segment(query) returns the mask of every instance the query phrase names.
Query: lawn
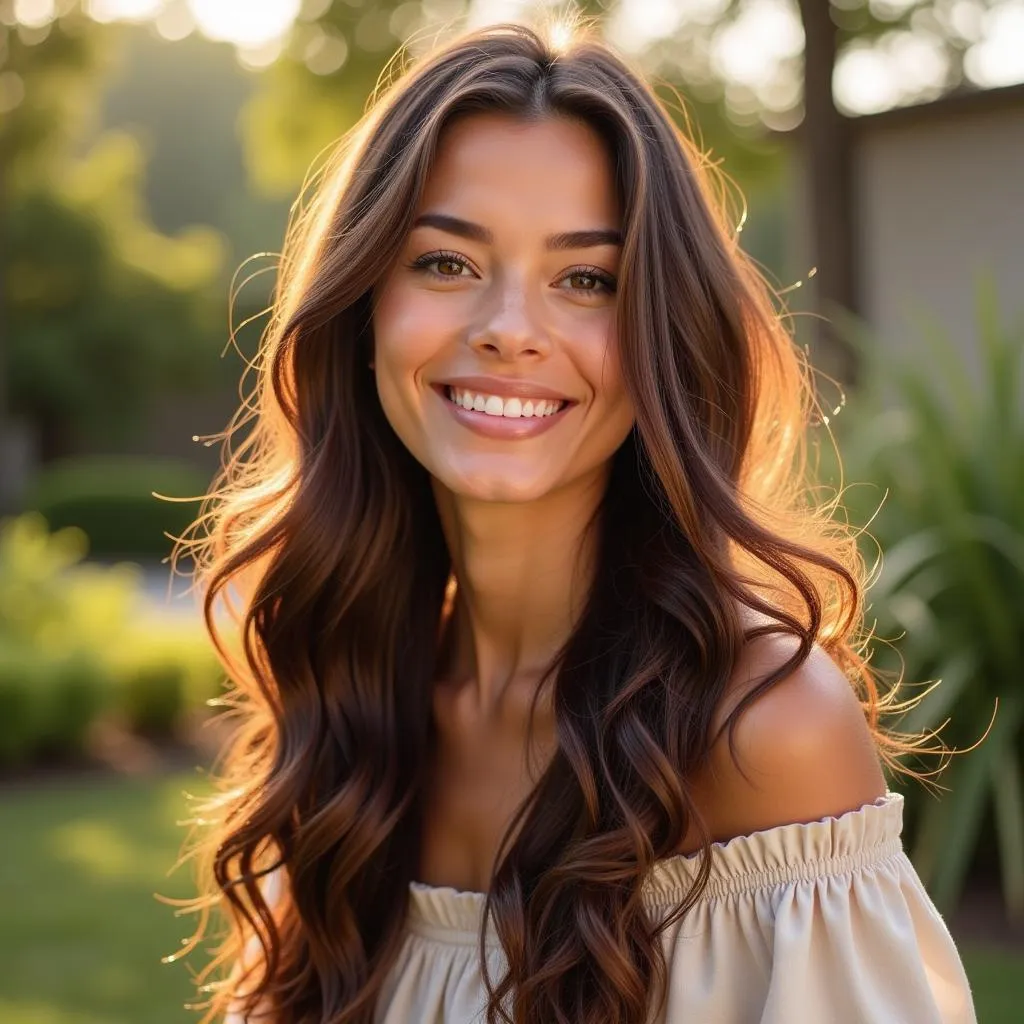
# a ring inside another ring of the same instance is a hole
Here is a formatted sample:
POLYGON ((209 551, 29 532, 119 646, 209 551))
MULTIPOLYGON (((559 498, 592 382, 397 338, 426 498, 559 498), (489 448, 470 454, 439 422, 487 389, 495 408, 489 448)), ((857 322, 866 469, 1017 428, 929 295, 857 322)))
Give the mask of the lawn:
MULTIPOLYGON (((185 832, 175 824, 190 815, 183 793, 202 791, 203 778, 198 772, 146 780, 84 777, 73 784, 42 783, 0 790, 0 832, 5 850, 0 862, 0 1020, 5 1024, 172 1024, 199 1020, 182 1006, 193 996, 187 965, 160 963, 162 957, 174 951, 192 930, 192 917, 176 918, 172 909, 152 898, 155 892, 175 898, 191 894, 188 868, 167 877, 185 832)), ((971 947, 962 950, 976 995, 980 1024, 1005 1024, 1020 1021, 1021 978, 1024 974, 1024 955, 971 947)))
POLYGON ((202 791, 203 777, 198 773, 144 780, 84 777, 75 783, 50 783, 0 790, 0 829, 5 849, 0 864, 3 909, 0 918, 0 1020, 6 1024, 173 1024, 200 1019, 183 1005, 194 996, 189 970, 183 963, 161 964, 193 929, 194 917, 174 917, 174 909, 155 900, 153 893, 174 897, 194 895, 188 866, 167 877, 187 830, 175 824, 190 815, 183 791, 202 791))

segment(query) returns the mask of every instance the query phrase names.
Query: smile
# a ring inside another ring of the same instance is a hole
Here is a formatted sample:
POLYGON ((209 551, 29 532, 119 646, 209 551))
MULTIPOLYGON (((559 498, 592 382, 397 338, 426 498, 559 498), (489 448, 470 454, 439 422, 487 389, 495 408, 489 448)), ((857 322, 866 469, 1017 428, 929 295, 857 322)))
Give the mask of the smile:
POLYGON ((432 390, 457 423, 477 435, 499 441, 522 441, 545 433, 563 421, 579 403, 553 394, 534 393, 545 389, 521 381, 507 382, 465 380, 469 387, 446 383, 433 384, 432 390), (491 390, 480 390, 489 384, 495 391, 499 386, 517 393, 512 395, 500 395, 491 390))
POLYGON ((524 418, 541 418, 553 415, 566 406, 567 402, 538 397, 534 398, 504 397, 498 395, 472 391, 468 389, 448 386, 444 390, 448 400, 461 408, 494 417, 501 417, 513 419, 524 418))

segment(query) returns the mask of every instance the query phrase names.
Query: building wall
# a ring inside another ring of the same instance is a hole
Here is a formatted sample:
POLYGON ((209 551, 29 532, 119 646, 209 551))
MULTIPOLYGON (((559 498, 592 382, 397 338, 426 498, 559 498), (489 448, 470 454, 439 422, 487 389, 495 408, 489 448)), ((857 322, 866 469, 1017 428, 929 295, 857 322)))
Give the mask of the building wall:
POLYGON ((938 320, 974 366, 978 355, 974 281, 981 271, 994 275, 1004 321, 1024 316, 1024 91, 1016 102, 949 104, 861 119, 857 125, 855 239, 859 312, 891 345, 901 348, 913 347, 919 335, 914 325, 915 311, 923 310, 938 320))

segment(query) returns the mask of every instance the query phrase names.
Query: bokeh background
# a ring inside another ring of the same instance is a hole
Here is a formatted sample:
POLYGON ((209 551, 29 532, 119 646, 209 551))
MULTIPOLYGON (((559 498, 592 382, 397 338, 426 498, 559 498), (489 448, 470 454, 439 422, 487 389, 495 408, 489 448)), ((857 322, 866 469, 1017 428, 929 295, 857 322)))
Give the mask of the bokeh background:
POLYGON ((941 678, 909 716, 907 728, 940 728, 948 746, 973 751, 953 758, 933 788, 892 780, 908 797, 907 848, 963 950, 983 1022, 1020 1021, 1024 983, 1024 214, 1024 1, 1012 0, 620 0, 568 5, 491 0, 0 0, 0 543, 0 1020, 7 1024, 159 1024, 190 1019, 191 973, 203 959, 167 962, 195 924, 155 898, 190 894, 189 869, 172 870, 218 737, 206 724, 222 683, 185 580, 172 577, 167 557, 220 463, 222 434, 252 380, 243 373, 258 344, 288 213, 308 170, 358 117, 400 43, 412 54, 467 26, 541 13, 556 23, 572 10, 594 16, 612 44, 650 74, 707 159, 729 175, 733 217, 818 373, 821 414, 813 432, 822 482, 839 488, 877 574, 869 614, 882 670, 904 670, 908 697, 941 678), (834 436, 844 457, 841 477, 830 445, 834 436))

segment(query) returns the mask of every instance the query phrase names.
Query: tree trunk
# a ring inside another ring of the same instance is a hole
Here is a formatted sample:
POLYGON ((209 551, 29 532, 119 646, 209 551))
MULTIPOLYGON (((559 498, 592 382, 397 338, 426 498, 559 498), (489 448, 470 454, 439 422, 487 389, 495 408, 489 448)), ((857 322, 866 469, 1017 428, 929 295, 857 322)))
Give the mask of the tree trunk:
POLYGON ((837 28, 832 20, 829 0, 798 0, 805 36, 804 102, 805 118, 799 133, 808 193, 807 200, 815 278, 816 310, 830 322, 816 321, 816 346, 823 358, 817 363, 846 383, 852 382, 856 368, 852 351, 831 323, 837 307, 857 311, 853 223, 855 197, 852 158, 852 134, 848 120, 836 107, 831 84, 837 55, 837 28))

